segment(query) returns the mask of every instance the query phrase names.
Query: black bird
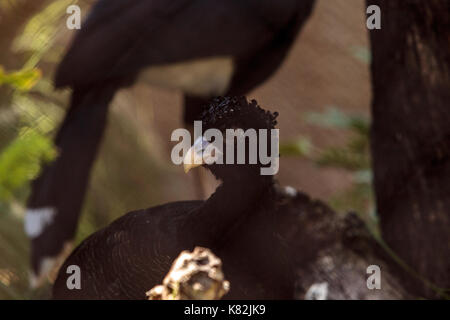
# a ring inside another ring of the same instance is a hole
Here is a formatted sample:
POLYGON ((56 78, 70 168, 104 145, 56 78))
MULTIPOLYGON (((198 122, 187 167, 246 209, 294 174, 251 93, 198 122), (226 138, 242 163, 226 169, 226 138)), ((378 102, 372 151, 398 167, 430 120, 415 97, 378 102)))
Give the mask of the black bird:
POLYGON ((131 85, 139 79, 145 79, 148 83, 182 89, 185 94, 184 121, 190 125, 201 114, 205 99, 218 95, 242 95, 266 80, 281 64, 302 25, 310 14, 315 0, 170 0, 135 0, 131 1, 101 0, 96 3, 57 69, 55 83, 56 88, 69 87, 73 89, 70 107, 54 141, 61 153, 56 161, 44 169, 42 175, 33 182, 24 228, 31 239, 32 284, 39 285, 64 247, 70 243, 74 236, 90 173, 107 121, 108 106, 118 90, 131 85))
MULTIPOLYGON (((232 299, 292 299, 294 292, 294 279, 286 247, 282 240, 282 235, 277 232, 278 218, 275 184, 272 175, 261 175, 261 168, 267 166, 258 161, 254 164, 249 164, 251 153, 249 147, 250 139, 245 139, 245 164, 227 164, 222 164, 218 161, 209 164, 205 164, 216 151, 208 147, 214 143, 203 137, 197 140, 188 152, 185 159, 201 159, 203 151, 203 165, 223 182, 206 201, 192 201, 174 202, 159 206, 129 213, 118 219, 105 228, 93 234, 77 247, 61 268, 53 289, 53 299, 145 299, 145 292, 161 282, 173 261, 182 250, 191 250, 196 246, 208 247, 223 260, 224 274, 231 284, 231 289, 225 298, 232 299), (66 283, 69 276, 65 271, 69 265, 78 265, 81 271, 81 290, 68 290, 66 283)), ((254 100, 248 103, 245 97, 237 98, 215 98, 202 118, 204 128, 218 128, 225 136, 225 130, 230 128, 253 129, 274 129, 276 115, 261 109, 254 100)), ((223 156, 225 160, 229 151, 228 146, 234 139, 224 139, 223 156)), ((258 149, 265 143, 260 134, 255 142, 258 149)), ((200 165, 191 163, 185 164, 185 171, 200 165)), ((266 147, 271 148, 269 138, 266 147)), ((238 155, 235 146, 234 159, 238 155)))

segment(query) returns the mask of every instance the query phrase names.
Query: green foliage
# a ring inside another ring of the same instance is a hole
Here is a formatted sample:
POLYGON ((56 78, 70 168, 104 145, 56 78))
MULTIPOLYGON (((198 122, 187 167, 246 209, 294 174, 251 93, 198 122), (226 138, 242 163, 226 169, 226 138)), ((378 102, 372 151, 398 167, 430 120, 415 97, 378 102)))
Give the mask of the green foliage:
POLYGON ((296 140, 282 144, 280 148, 280 154, 287 156, 299 156, 310 160, 319 166, 344 170, 352 174, 353 182, 352 186, 346 190, 342 190, 336 193, 329 201, 330 205, 337 211, 346 211, 351 210, 360 213, 371 229, 376 233, 377 232, 377 220, 374 208, 374 200, 372 186, 372 178, 370 158, 370 143, 369 139, 370 129, 370 123, 364 116, 348 114, 341 111, 337 107, 332 107, 321 113, 310 113, 306 115, 306 121, 310 123, 324 128, 345 130, 350 133, 350 137, 344 145, 339 145, 322 148, 315 146, 307 137, 301 137, 296 140))
POLYGON ((53 146, 52 142, 50 138, 40 133, 36 129, 30 128, 23 128, 18 136, 0 155, 0 201, 5 201, 11 199, 16 191, 24 187, 24 185, 34 178, 39 174, 42 162, 48 162, 52 160, 56 157, 56 151, 53 146))
POLYGON ((351 47, 351 53, 355 58, 363 63, 368 65, 371 63, 372 59, 372 55, 370 49, 366 47, 360 46, 355 46, 351 47))
MULTIPOLYGON (((42 74, 40 70, 36 68, 30 69, 25 69, 8 73, 4 73, 4 68, 0 67, 0 85, 8 85, 13 89, 14 93, 11 99, 11 105, 14 107, 13 111, 19 116, 22 126, 17 135, 0 153, 0 201, 9 201, 14 198, 17 193, 24 189, 27 183, 33 179, 39 174, 42 163, 52 161, 56 156, 56 151, 53 146, 51 139, 47 134, 50 130, 49 126, 39 125, 43 121, 36 121, 41 118, 34 116, 30 116, 33 112, 34 103, 27 96, 27 92, 33 88, 41 78, 42 74)), ((36 116, 36 109, 34 113, 36 116)))
POLYGON ((351 136, 345 145, 328 147, 320 151, 314 160, 319 166, 343 169, 352 173, 353 181, 353 185, 347 190, 340 191, 331 199, 330 204, 337 210, 354 210, 360 213, 372 229, 376 231, 376 216, 375 216, 370 156, 370 124, 368 120, 362 116, 347 114, 335 108, 329 108, 325 113, 311 113, 307 118, 309 121, 318 125, 330 128, 337 128, 349 131, 351 136))
MULTIPOLYGON (((66 92, 58 93, 54 91, 48 76, 53 68, 52 64, 58 60, 63 49, 55 45, 55 41, 65 28, 60 28, 66 16, 65 10, 69 4, 76 2, 72 0, 56 0, 40 3, 37 7, 48 4, 45 8, 34 14, 21 29, 10 48, 2 48, 11 59, 4 60, 22 62, 22 70, 8 70, 8 65, 0 69, 0 119, 1 123, 0 132, 0 299, 49 298, 48 286, 40 290, 31 290, 28 285, 29 259, 29 242, 23 230, 23 219, 25 202, 29 189, 29 182, 39 174, 42 164, 54 160, 58 153, 52 143, 51 136, 63 112, 63 106, 67 103, 66 92)), ((21 10, 18 3, 14 10, 10 10, 15 1, 0 1, 2 12, 5 16, 21 10)))
POLYGON ((349 171, 366 170, 370 168, 369 148, 368 143, 363 136, 355 136, 346 146, 335 147, 331 147, 324 149, 316 160, 316 163, 321 166, 341 168, 349 171))
POLYGON ((28 69, 7 73, 6 74, 4 70, 0 65, 0 85, 10 85, 14 89, 22 91, 28 91, 38 82, 42 75, 40 70, 36 68, 28 69))
POLYGON ((332 128, 347 129, 364 136, 367 138, 370 130, 370 125, 369 121, 365 118, 359 115, 353 115, 347 114, 341 111, 336 107, 330 107, 323 113, 309 113, 306 118, 307 122, 314 124, 324 127, 332 128))
POLYGON ((15 39, 12 49, 17 52, 27 52, 31 54, 28 60, 25 64, 25 68, 31 68, 36 66, 39 62, 45 58, 47 59, 56 60, 54 55, 48 54, 50 49, 53 45, 59 30, 59 20, 65 18, 65 12, 68 6, 77 1, 67 0, 58 0, 52 2, 43 10, 30 19, 26 25, 21 35, 15 39))
MULTIPOLYGON (((57 32, 57 20, 64 16, 65 8, 73 1, 67 0, 57 0, 51 4, 28 21, 22 33, 14 40, 13 51, 30 53, 29 57, 22 70, 7 73, 0 66, 0 85, 8 85, 14 90, 10 103, 15 114, 19 118, 20 128, 17 136, 0 152, 0 201, 6 201, 16 197, 18 193, 22 192, 29 182, 39 174, 41 165, 54 159, 57 153, 48 134, 54 129, 54 122, 45 114, 45 110, 52 108, 52 103, 46 102, 45 104, 39 103, 39 99, 31 98, 28 93, 42 78, 42 72, 36 66, 53 43, 57 32)), ((42 96, 46 97, 48 92, 42 92, 42 96)))
POLYGON ((283 156, 297 156, 306 157, 310 156, 312 145, 310 139, 306 137, 299 137, 299 138, 293 141, 288 142, 280 144, 280 155, 283 156))

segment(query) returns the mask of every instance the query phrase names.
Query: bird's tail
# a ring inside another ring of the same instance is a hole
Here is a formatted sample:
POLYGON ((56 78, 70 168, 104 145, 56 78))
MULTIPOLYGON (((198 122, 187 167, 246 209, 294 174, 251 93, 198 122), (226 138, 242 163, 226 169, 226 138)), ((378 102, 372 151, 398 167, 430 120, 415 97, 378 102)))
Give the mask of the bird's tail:
POLYGON ((106 126, 108 107, 118 87, 101 87, 97 87, 86 90, 74 89, 69 110, 55 138, 55 144, 58 150, 58 156, 56 160, 44 168, 42 173, 32 184, 32 192, 28 201, 25 219, 25 230, 31 241, 31 261, 32 271, 29 284, 33 287, 39 287, 51 273, 57 271, 58 262, 63 259, 62 255, 66 256, 75 233, 92 166, 95 159, 106 126))

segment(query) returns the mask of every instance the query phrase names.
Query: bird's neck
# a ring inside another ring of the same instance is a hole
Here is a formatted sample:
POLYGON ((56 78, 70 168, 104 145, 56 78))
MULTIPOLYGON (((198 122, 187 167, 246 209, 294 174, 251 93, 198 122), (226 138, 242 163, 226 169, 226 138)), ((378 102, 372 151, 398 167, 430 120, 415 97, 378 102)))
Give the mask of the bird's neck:
POLYGON ((194 246, 204 246, 211 247, 224 240, 233 229, 243 221, 249 218, 248 216, 256 213, 265 200, 269 198, 273 192, 273 180, 271 176, 249 175, 244 174, 238 178, 224 181, 208 199, 204 203, 200 208, 191 213, 186 222, 185 229, 180 231, 186 235, 189 231, 189 236, 194 246))

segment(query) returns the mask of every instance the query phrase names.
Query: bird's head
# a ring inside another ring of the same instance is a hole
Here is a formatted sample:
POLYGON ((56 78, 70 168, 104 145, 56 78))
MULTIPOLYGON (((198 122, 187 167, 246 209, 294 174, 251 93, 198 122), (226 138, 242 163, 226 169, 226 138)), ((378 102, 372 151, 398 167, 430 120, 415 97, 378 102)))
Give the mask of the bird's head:
POLYGON ((241 180, 261 175, 261 169, 271 167, 271 160, 278 160, 278 131, 274 130, 278 114, 263 110, 255 100, 248 102, 245 97, 219 97, 212 100, 201 116, 204 135, 196 139, 193 146, 189 150, 184 159, 184 167, 186 172, 193 168, 203 165, 211 171, 219 180, 241 180), (276 150, 272 151, 274 139, 276 139, 276 150))

